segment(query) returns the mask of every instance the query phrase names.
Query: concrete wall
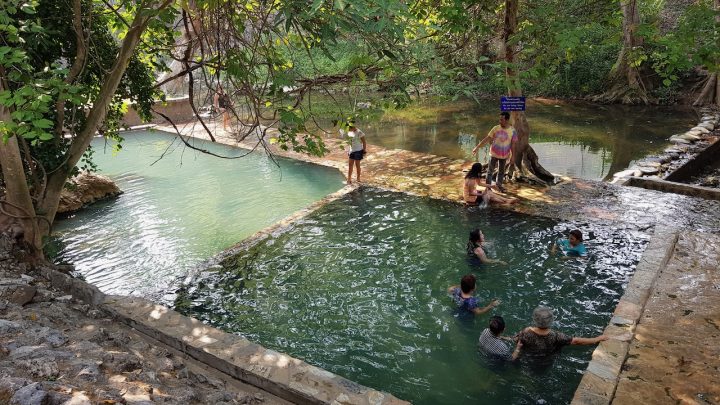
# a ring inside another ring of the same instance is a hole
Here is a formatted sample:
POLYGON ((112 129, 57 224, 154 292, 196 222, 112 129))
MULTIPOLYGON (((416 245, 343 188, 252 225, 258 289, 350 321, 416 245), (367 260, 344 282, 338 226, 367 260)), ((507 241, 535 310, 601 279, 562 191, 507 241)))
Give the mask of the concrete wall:
MULTIPOLYGON (((167 99, 166 102, 157 102, 153 108, 157 111, 169 117, 174 122, 184 122, 194 118, 194 114, 190 105, 189 97, 171 98, 167 99)), ((136 110, 131 106, 125 115, 122 121, 123 124, 131 127, 140 125, 147 124, 141 120, 136 110)), ((158 124, 167 123, 167 122, 164 118, 157 114, 153 113, 153 118, 150 123, 158 124)))

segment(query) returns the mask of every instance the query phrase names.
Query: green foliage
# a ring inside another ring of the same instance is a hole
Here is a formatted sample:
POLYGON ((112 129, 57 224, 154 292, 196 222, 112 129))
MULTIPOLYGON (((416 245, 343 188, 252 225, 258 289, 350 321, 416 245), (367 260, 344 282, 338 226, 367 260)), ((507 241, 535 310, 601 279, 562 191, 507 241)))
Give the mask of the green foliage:
POLYGON ((649 60, 653 69, 660 77, 663 85, 666 89, 672 86, 686 72, 694 67, 699 66, 712 72, 720 71, 720 25, 715 19, 719 11, 713 9, 712 1, 706 0, 689 6, 685 10, 680 19, 676 29, 663 35, 654 27, 648 27, 644 32, 644 36, 647 41, 649 60))
MULTIPOLYGON (((4 40, 0 52, 8 89, 0 93, 0 102, 11 110, 11 121, 0 123, 0 131, 6 137, 13 135, 27 139, 33 158, 48 172, 55 171, 65 163, 67 152, 75 135, 84 127, 87 112, 92 106, 108 71, 117 57, 118 49, 117 35, 122 31, 112 29, 122 26, 122 22, 114 15, 107 12, 102 3, 84 0, 82 4, 87 14, 83 20, 85 30, 92 33, 91 41, 87 41, 88 53, 86 64, 75 80, 68 80, 70 66, 75 59, 77 48, 73 26, 73 11, 70 1, 52 0, 9 0, 0 11, 0 32, 4 40), (63 105, 63 121, 59 122, 58 105, 63 105)), ((154 99, 161 96, 153 87, 155 79, 153 69, 159 66, 154 56, 146 57, 140 52, 132 58, 100 130, 106 136, 120 139, 117 135, 121 119, 126 109, 125 100, 135 101, 140 116, 147 119, 154 99)), ((94 169, 89 152, 83 159, 82 169, 94 169)), ((78 168, 66 168, 72 175, 78 168)))

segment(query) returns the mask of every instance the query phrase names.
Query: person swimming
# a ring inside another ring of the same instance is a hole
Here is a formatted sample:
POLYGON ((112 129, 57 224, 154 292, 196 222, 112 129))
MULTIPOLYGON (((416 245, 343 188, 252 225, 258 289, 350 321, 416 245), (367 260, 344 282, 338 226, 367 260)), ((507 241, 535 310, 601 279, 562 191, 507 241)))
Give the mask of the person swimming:
POLYGON ((560 239, 553 245, 551 253, 555 253, 559 248, 566 257, 587 257, 587 251, 583 241, 583 236, 581 231, 577 229, 574 230, 570 231, 567 239, 560 239))
POLYGON ((493 263, 501 264, 506 265, 506 262, 498 259, 494 259, 488 258, 483 248, 483 244, 485 241, 484 235, 480 229, 476 228, 471 231, 469 235, 469 239, 467 243, 466 248, 468 255, 472 258, 476 258, 482 263, 488 264, 493 263))

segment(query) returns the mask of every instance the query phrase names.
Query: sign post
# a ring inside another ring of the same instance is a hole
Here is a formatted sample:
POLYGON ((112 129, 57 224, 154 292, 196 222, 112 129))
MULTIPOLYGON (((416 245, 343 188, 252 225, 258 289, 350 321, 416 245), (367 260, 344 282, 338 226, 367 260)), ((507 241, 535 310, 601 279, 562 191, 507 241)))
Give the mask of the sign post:
POLYGON ((526 107, 526 103, 525 102, 526 98, 524 96, 520 97, 503 96, 500 100, 500 107, 501 111, 525 111, 526 107))

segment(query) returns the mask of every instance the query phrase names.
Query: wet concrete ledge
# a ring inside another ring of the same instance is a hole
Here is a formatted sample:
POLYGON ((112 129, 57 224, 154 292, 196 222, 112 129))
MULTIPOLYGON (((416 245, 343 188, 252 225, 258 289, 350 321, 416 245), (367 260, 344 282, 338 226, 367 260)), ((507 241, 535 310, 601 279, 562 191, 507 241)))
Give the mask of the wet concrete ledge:
POLYGON ((638 187, 647 189, 685 195, 707 199, 716 200, 720 200, 720 189, 706 187, 658 179, 635 177, 630 177, 621 185, 638 187))
POLYGON ((639 322, 659 274, 669 261, 679 237, 679 230, 672 228, 658 226, 647 248, 643 254, 628 285, 625 290, 604 333, 610 339, 599 344, 592 354, 592 358, 576 391, 571 404, 576 405, 606 405, 611 403, 616 391, 623 365, 625 362, 639 322))

